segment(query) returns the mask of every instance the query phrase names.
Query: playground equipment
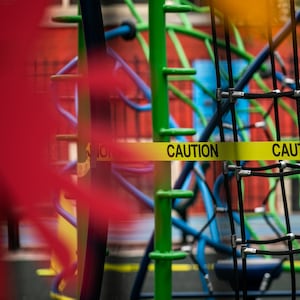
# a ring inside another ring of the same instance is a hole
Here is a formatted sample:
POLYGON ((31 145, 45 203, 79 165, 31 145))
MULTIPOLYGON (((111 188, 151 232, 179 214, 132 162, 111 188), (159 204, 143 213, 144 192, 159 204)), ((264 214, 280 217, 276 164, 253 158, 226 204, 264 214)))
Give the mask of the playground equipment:
MULTIPOLYGON (((248 260, 249 254, 272 255, 287 255, 289 259, 289 270, 291 274, 291 297, 296 298, 295 271, 294 255, 298 253, 297 236, 291 230, 283 177, 299 175, 297 163, 286 164, 282 163, 252 168, 248 167, 248 162, 236 161, 226 165, 215 184, 213 194, 208 186, 205 177, 205 166, 194 161, 190 161, 185 164, 175 185, 172 190, 170 176, 171 170, 169 162, 158 162, 154 163, 155 181, 155 191, 154 202, 126 180, 118 171, 117 167, 113 166, 113 174, 125 188, 137 197, 155 209, 155 236, 150 241, 135 284, 133 288, 132 298, 149 297, 154 295, 140 295, 141 284, 150 258, 155 260, 155 299, 169 299, 173 297, 234 297, 238 299, 241 293, 243 298, 269 296, 280 297, 285 294, 280 292, 269 294, 265 291, 270 281, 264 282, 264 274, 272 274, 267 280, 280 276, 283 260, 268 260, 267 269, 260 269, 263 260, 248 260), (247 246, 254 243, 263 244, 271 241, 257 241, 257 236, 248 223, 248 217, 244 210, 243 193, 244 174, 251 176, 279 177, 279 182, 283 192, 283 200, 286 223, 283 227, 277 216, 273 198, 270 202, 278 181, 270 178, 270 194, 264 204, 271 203, 270 213, 266 214, 265 209, 260 212, 265 218, 272 217, 283 232, 275 231, 280 237, 271 242, 287 240, 288 249, 283 251, 259 250, 247 246), (197 244, 197 257, 204 293, 200 294, 172 294, 171 275, 171 260, 184 258, 187 254, 181 251, 173 251, 172 246, 171 228, 172 224, 193 237, 197 244), (196 174, 198 186, 204 196, 207 207, 208 220, 203 229, 196 230, 182 220, 171 217, 172 206, 182 198, 192 198, 192 192, 181 188, 186 185, 187 179, 192 173, 196 174), (207 245, 232 257, 231 264, 226 261, 217 263, 216 270, 221 278, 226 270, 232 271, 232 285, 235 293, 228 294, 215 292, 211 286, 203 255, 207 245), (230 245, 221 244, 216 229, 216 214, 221 210, 228 215, 232 240, 230 245), (251 290, 247 284, 251 278, 246 275, 249 266, 261 274, 251 290), (237 183, 238 207, 232 200, 230 184, 235 179, 237 183), (220 200, 220 185, 225 185, 226 202, 220 200), (264 170, 271 170, 271 167, 279 168, 279 173, 263 173, 264 170), (211 238, 204 234, 205 227, 209 227, 213 233, 211 238), (295 171, 283 172, 286 167, 295 169, 295 171), (259 286, 263 281, 266 286, 259 291, 259 286), (239 285, 240 280, 245 284, 239 285)), ((242 139, 248 139, 245 129, 249 124, 237 123, 236 102, 250 100, 263 117, 276 141, 281 141, 278 114, 279 104, 287 110, 293 110, 278 98, 297 99, 298 83, 297 58, 295 64, 295 79, 289 83, 288 91, 279 91, 276 80, 281 79, 285 87, 287 82, 285 74, 275 71, 275 56, 274 51, 287 35, 292 32, 294 49, 297 49, 294 31, 300 15, 291 10, 291 21, 273 38, 269 28, 268 45, 254 58, 247 53, 241 44, 236 47, 231 44, 229 20, 224 15, 224 42, 219 40, 216 35, 214 6, 212 1, 211 8, 212 36, 204 35, 189 26, 188 20, 183 17, 185 26, 165 24, 165 13, 180 13, 182 17, 186 11, 199 9, 186 1, 167 4, 163 1, 150 1, 149 6, 149 22, 150 40, 149 57, 151 69, 151 106, 144 106, 152 109, 154 142, 169 142, 170 138, 196 134, 195 130, 190 128, 170 128, 170 120, 168 102, 168 90, 174 92, 195 109, 196 114, 200 116, 198 108, 169 82, 168 77, 186 77, 211 94, 195 76, 195 70, 190 67, 183 53, 179 51, 184 68, 172 68, 167 65, 165 33, 160 28, 169 28, 168 34, 176 41, 175 32, 184 32, 193 36, 204 39, 215 63, 216 75, 216 111, 209 121, 202 117, 205 123, 203 132, 198 133, 200 142, 205 142, 209 140, 216 128, 218 128, 221 142, 227 142, 222 116, 229 112, 232 118, 230 128, 233 134, 231 140, 237 143, 242 139), (263 64, 270 56, 273 85, 270 90, 257 93, 244 91, 244 87, 254 78, 263 89, 267 89, 257 72, 266 69, 263 64), (251 62, 236 80, 232 71, 232 52, 251 62), (255 100, 260 98, 274 99, 274 103, 271 107, 275 110, 275 129, 271 120, 270 111, 266 112, 255 100), (217 46, 225 47, 227 70, 221 68, 217 46), (221 73, 228 73, 226 88, 221 83, 221 73), (213 49, 209 48, 212 43, 213 49)), ((137 28, 137 36, 142 42, 143 49, 147 52, 147 47, 139 34, 139 30, 146 30, 147 26, 138 16, 131 1, 126 0, 138 21, 137 28)), ((144 87, 144 94, 150 96, 143 82, 137 78, 116 54, 110 50, 110 54, 124 67, 140 87, 144 87)), ((123 98, 131 107, 141 108, 123 94, 123 98)), ((96 289, 90 288, 98 294, 99 285, 96 289)), ((103 260, 104 254, 98 258, 103 260)), ((293 0, 290 7, 294 7, 293 0)), ((293 57, 297 57, 296 50, 293 57)), ((296 115, 295 120, 300 119, 296 115)))
MULTIPOLYGON (((246 83, 258 69, 266 58, 268 54, 268 47, 261 52, 261 56, 254 60, 253 63, 248 70, 250 70, 250 73, 246 72, 244 76, 243 75, 237 84, 238 90, 242 88, 241 87, 245 85, 245 81, 246 83), (252 75, 250 75, 251 72, 252 75)), ((219 115, 215 114, 214 117, 215 117, 209 124, 206 131, 205 130, 201 140, 204 141, 211 135, 213 128, 212 129, 213 126, 217 126, 217 121, 221 119, 219 113, 219 115), (212 127, 210 127, 211 124, 212 127)), ((194 162, 190 162, 192 163, 187 163, 187 170, 185 174, 184 171, 181 175, 179 183, 176 187, 178 187, 182 186, 184 180, 187 175, 192 168, 194 164, 194 162)), ((283 38, 287 33, 288 28, 285 28, 277 37, 274 42, 277 43, 281 42, 283 38)), ((229 109, 229 102, 225 103, 223 103, 222 109, 221 109, 217 112, 222 114, 229 109)), ((234 137, 237 142, 237 135, 234 137)), ((272 215, 275 216, 275 214, 272 215)))

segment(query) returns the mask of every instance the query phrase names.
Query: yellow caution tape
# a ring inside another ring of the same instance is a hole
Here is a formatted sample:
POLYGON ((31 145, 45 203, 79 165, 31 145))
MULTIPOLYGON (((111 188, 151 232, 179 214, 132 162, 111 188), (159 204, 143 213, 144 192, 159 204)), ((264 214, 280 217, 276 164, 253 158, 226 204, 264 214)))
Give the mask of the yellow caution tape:
POLYGON ((97 148, 97 161, 172 161, 176 160, 181 161, 213 161, 244 160, 300 160, 300 142, 294 141, 285 141, 283 142, 182 142, 178 143, 174 142, 147 142, 117 143, 118 147, 120 147, 129 155, 121 155, 115 154, 105 146, 100 144, 97 148))

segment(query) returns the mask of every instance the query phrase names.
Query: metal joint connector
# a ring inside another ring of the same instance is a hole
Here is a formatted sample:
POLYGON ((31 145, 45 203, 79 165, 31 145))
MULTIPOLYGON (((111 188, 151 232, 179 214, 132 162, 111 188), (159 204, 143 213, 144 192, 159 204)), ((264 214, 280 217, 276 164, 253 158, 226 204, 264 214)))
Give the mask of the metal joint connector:
POLYGON ((242 244, 242 239, 240 238, 236 238, 236 244, 238 245, 242 244))
POLYGON ((222 101, 222 92, 221 88, 217 88, 216 91, 216 100, 218 101, 222 101))
POLYGON ((255 128, 265 128, 266 126, 266 122, 264 121, 257 121, 259 122, 255 122, 254 126, 255 124, 255 128))
POLYGON ((236 165, 229 165, 228 163, 228 170, 231 171, 236 171, 239 167, 236 165))
POLYGON ((266 211, 265 207, 261 206, 262 207, 256 207, 254 210, 255 213, 264 213, 266 211))
POLYGON ((286 168, 287 164, 287 162, 283 160, 281 161, 280 162, 280 166, 281 164, 280 168, 282 169, 286 168))
POLYGON ((228 166, 229 166, 227 161, 224 161, 223 164, 223 173, 224 175, 228 174, 229 170, 228 166))
POLYGON ((257 253, 257 249, 248 247, 246 247, 242 249, 243 253, 246 254, 256 254, 257 253))
POLYGON ((236 100, 236 98, 234 96, 234 92, 235 92, 233 88, 229 88, 229 99, 230 103, 234 103, 236 100))
POLYGON ((181 251, 189 253, 192 251, 192 247, 189 245, 184 245, 181 247, 181 251))
POLYGON ((300 97, 300 90, 294 90, 294 97, 300 97))
POLYGON ((216 212, 219 212, 224 213, 228 211, 227 208, 223 207, 216 207, 216 212))
POLYGON ((294 239, 296 238, 294 233, 287 233, 287 237, 289 237, 290 241, 296 240, 294 239))
POLYGON ((235 171, 235 175, 237 180, 239 181, 241 178, 240 172, 243 171, 240 166, 236 166, 235 171))
POLYGON ((221 97, 224 98, 228 98, 229 96, 229 92, 225 91, 222 91, 221 93, 221 97))
POLYGON ((232 248, 236 248, 237 246, 237 239, 235 234, 233 235, 231 235, 231 244, 232 248))
POLYGON ((243 91, 233 91, 232 96, 232 97, 237 98, 243 98, 245 94, 243 91))
POLYGON ((252 172, 250 171, 252 170, 245 170, 241 169, 242 170, 239 170, 238 174, 241 178, 242 177, 250 176, 252 172))
POLYGON ((281 92, 279 89, 278 89, 276 89, 271 92, 278 94, 281 92))

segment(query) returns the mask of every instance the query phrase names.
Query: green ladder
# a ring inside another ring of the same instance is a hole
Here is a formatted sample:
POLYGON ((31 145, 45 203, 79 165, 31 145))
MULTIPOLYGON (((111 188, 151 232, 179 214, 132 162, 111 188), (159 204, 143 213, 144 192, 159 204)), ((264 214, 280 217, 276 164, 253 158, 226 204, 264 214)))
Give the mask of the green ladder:
MULTIPOLYGON (((152 116, 153 142, 170 142, 171 136, 195 135, 196 131, 192 128, 181 128, 175 129, 169 127, 169 110, 168 87, 168 76, 177 75, 193 75, 196 73, 195 69, 189 68, 172 68, 167 66, 166 41, 166 13, 183 13, 191 10, 190 6, 177 4, 171 5, 165 4, 165 0, 149 0, 149 35, 150 57, 151 88, 152 96, 152 116)), ((172 206, 172 199, 179 198, 189 198, 193 196, 193 191, 175 190, 171 190, 171 162, 163 161, 159 162, 155 162, 154 181, 154 201, 155 205, 154 212, 154 223, 155 227, 154 242, 154 251, 150 253, 150 258, 154 260, 155 267, 154 280, 154 294, 155 300, 167 300, 172 298, 172 260, 181 259, 186 258, 186 253, 179 251, 172 251, 172 222, 171 218, 172 206)))

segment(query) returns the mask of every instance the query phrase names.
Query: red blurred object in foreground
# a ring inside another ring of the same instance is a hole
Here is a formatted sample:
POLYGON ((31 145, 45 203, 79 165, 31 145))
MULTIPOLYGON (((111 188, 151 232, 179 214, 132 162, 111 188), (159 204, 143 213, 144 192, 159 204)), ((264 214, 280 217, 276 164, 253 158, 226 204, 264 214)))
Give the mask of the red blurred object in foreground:
MULTIPOLYGON (((60 188, 70 191, 78 201, 91 206, 93 220, 100 220, 98 225, 101 226, 101 218, 117 220, 121 217, 128 215, 128 208, 122 207, 112 192, 104 186, 100 186, 89 188, 75 185, 67 178, 62 177, 53 170, 49 164, 47 153, 49 141, 54 135, 58 120, 54 111, 46 97, 38 95, 31 89, 27 79, 25 67, 28 57, 32 55, 32 46, 38 37, 38 25, 47 4, 47 0, 32 1, 9 0, 0 2, 1 18, 0 17, 1 33, 0 63, 1 69, 0 78, 1 94, 0 127, 1 146, 0 151, 1 162, 0 167, 0 200, 1 218, 6 218, 8 214, 16 214, 20 218, 25 218, 32 223, 36 230, 44 239, 60 260, 62 264, 67 266, 70 262, 63 241, 59 240, 55 234, 41 222, 38 204, 42 201, 50 201, 54 191, 60 188)), ((0 269, 0 281, 3 287, 9 287, 5 283, 7 276, 7 270, 0 269)), ((5 299, 12 299, 11 295, 2 289, 1 296, 5 299)), ((91 78, 93 82, 98 79, 91 78)), ((110 76, 106 74, 106 78, 110 76)))

